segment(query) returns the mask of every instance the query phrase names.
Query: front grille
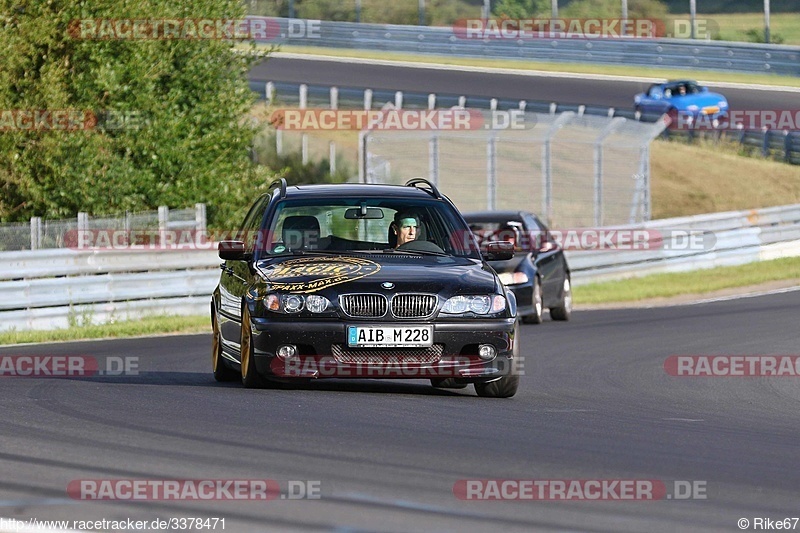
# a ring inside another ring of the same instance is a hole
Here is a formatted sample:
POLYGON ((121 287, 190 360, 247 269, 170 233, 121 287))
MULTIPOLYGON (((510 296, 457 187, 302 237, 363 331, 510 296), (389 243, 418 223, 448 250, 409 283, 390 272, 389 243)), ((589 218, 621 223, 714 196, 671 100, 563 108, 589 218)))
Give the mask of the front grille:
POLYGON ((386 297, 380 294, 350 294, 340 296, 340 307, 345 314, 352 317, 357 317, 372 318, 383 317, 386 313, 388 305, 386 297))
POLYGON ((332 345, 332 353, 336 362, 350 364, 375 364, 386 365, 410 363, 419 364, 431 364, 439 361, 443 352, 443 344, 435 344, 428 348, 420 349, 411 349, 403 348, 399 349, 385 348, 354 349, 341 345, 332 345))
POLYGON ((429 294, 398 294, 393 297, 392 302, 392 314, 398 318, 421 318, 430 316, 435 310, 437 302, 437 296, 429 294))

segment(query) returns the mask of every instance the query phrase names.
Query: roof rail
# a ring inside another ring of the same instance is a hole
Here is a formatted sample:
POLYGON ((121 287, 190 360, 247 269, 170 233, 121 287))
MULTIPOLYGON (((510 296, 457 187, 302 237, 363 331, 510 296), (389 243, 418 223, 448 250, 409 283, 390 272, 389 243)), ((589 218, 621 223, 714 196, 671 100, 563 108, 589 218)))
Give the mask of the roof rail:
POLYGON ((282 199, 286 197, 287 186, 287 182, 285 178, 275 179, 268 187, 270 191, 275 185, 280 185, 280 198, 282 199))
POLYGON ((433 196, 438 199, 442 199, 442 195, 434 184, 424 178, 416 177, 408 181, 405 185, 415 187, 419 184, 426 185, 427 188, 416 187, 427 192, 433 196))

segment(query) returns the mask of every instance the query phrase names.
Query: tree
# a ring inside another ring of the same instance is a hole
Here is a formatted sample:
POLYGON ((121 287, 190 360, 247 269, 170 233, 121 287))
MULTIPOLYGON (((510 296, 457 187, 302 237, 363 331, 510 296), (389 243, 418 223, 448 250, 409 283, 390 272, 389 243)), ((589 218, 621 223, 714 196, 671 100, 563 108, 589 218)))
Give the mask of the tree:
POLYGON ((117 39, 91 40, 76 38, 74 21, 89 19, 238 19, 244 16, 244 5, 238 0, 91 0, 54 0, 44 1, 0 0, 4 26, 0 33, 0 102, 0 139, 0 221, 24 220, 31 216, 59 217, 74 216, 77 211, 104 213, 127 210, 153 209, 157 206, 184 207, 201 201, 208 204, 211 221, 218 224, 235 223, 239 218, 233 213, 253 195, 253 183, 265 184, 268 178, 249 161, 249 150, 255 132, 252 124, 242 119, 254 101, 246 77, 251 61, 248 55, 234 52, 231 41, 212 39, 117 39), (98 116, 101 122, 91 129, 21 130, 13 118, 35 110, 73 110, 85 117, 98 116))

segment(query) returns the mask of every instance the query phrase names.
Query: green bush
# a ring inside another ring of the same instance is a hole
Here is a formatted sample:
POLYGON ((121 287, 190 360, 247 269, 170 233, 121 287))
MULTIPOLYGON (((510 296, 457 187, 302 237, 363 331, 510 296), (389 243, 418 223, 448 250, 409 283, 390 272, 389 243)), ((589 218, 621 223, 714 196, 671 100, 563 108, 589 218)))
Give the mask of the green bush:
MULTIPOLYGON (((621 5, 620 0, 578 0, 572 2, 566 7, 559 11, 559 16, 567 18, 621 18, 621 5)), ((653 19, 666 20, 668 13, 667 6, 659 0, 628 0, 628 19, 653 19)))
MULTIPOLYGON (((757 43, 766 43, 765 32, 763 28, 753 28, 746 31, 745 34, 748 42, 757 43)), ((770 44, 782 44, 786 41, 782 36, 776 33, 772 32, 770 34, 770 44)))
POLYGON ((68 33, 71 21, 82 19, 155 19, 238 18, 244 15, 244 5, 238 0, 146 0, 135 4, 113 0, 55 0, 21 3, 16 0, 0 0, 0 10, 5 16, 0 42, 0 110, 73 110, 120 113, 135 118, 137 122, 114 127, 69 131, 0 131, 0 221, 20 221, 36 215, 54 219, 74 216, 78 212, 115 212, 144 210, 166 205, 178 208, 206 202, 212 224, 226 224, 236 219, 240 203, 252 196, 252 184, 268 181, 267 170, 253 167, 248 153, 255 133, 253 126, 242 118, 255 100, 246 79, 251 62, 247 55, 234 53, 229 42, 218 40, 78 40, 68 33))

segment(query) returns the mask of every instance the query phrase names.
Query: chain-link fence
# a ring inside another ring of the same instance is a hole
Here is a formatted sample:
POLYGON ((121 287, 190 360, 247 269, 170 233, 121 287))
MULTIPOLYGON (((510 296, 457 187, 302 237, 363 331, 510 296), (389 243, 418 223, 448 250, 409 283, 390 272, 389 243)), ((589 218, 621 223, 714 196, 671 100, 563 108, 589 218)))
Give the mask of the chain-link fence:
MULTIPOLYGON (((649 144, 665 127, 663 122, 651 124, 625 119, 582 115, 572 111, 558 114, 524 113, 524 129, 478 129, 466 132, 448 131, 401 131, 371 130, 362 134, 360 179, 365 182, 400 184, 415 176, 426 177, 450 197, 461 211, 486 210, 525 210, 537 213, 551 225, 561 227, 607 226, 642 222, 650 219, 650 189, 649 144)), ((490 111, 483 111, 485 124, 495 124, 490 111)))
POLYGON ((172 210, 162 206, 156 211, 130 212, 115 216, 91 217, 85 213, 79 213, 76 218, 63 220, 49 220, 38 217, 32 217, 29 223, 20 223, 0 224, 0 251, 15 251, 70 247, 75 245, 75 235, 80 231, 105 231, 109 232, 153 230, 155 235, 160 230, 190 229, 200 231, 206 230, 206 204, 196 204, 194 209, 180 209, 172 210))

